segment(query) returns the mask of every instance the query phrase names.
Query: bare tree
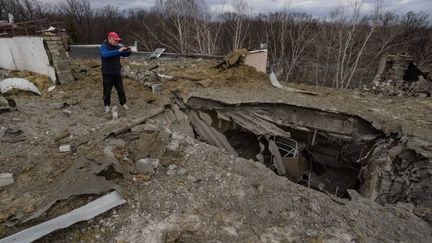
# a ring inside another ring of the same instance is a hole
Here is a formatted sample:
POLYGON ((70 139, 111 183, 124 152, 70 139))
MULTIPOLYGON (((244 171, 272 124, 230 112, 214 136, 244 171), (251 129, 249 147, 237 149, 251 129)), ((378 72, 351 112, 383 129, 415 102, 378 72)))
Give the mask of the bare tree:
POLYGON ((80 28, 80 31, 72 30, 77 34, 76 38, 80 41, 91 42, 93 33, 93 29, 94 27, 92 21, 94 17, 94 11, 91 7, 89 1, 85 0, 63 0, 63 2, 59 3, 58 7, 58 11, 66 18, 66 20, 70 22, 74 28, 80 28))
POLYGON ((16 22, 20 22, 45 18, 53 14, 54 10, 51 5, 37 0, 0 0, 0 4, 1 8, 0 13, 2 18, 6 19, 9 13, 13 15, 16 22))
POLYGON ((123 17, 122 14, 118 8, 111 5, 108 5, 102 8, 101 8, 94 11, 94 24, 98 26, 99 27, 94 30, 96 36, 100 36, 101 38, 107 34, 108 32, 113 31, 119 32, 122 34, 126 25, 122 25, 123 21, 123 17))
POLYGON ((160 15, 159 18, 160 29, 167 37, 163 39, 160 39, 151 27, 145 24, 149 34, 159 41, 160 44, 174 51, 182 53, 186 53, 190 48, 193 24, 193 19, 200 14, 202 1, 194 0, 156 0, 156 8, 160 15))
POLYGON ((314 28, 315 25, 313 19, 309 16, 305 14, 292 12, 291 13, 286 10, 282 12, 268 15, 266 19, 265 42, 268 43, 272 67, 278 76, 284 81, 288 81, 291 77, 295 69, 304 55, 305 51, 314 39, 316 34, 314 28))
POLYGON ((211 16, 209 12, 208 7, 203 1, 198 15, 193 18, 193 39, 192 52, 197 53, 213 55, 220 50, 220 34, 222 25, 222 21, 214 21, 211 16))
MULTIPOLYGON (((361 57, 362 57, 372 35, 376 30, 378 26, 377 20, 381 12, 381 5, 377 5, 372 14, 366 17, 362 17, 361 12, 364 2, 355 0, 351 6, 347 7, 341 7, 335 10, 331 15, 331 17, 322 24, 318 26, 321 37, 318 41, 328 45, 326 46, 328 58, 332 58, 330 54, 335 53, 335 57, 334 64, 335 68, 333 80, 333 86, 337 88, 348 88, 350 85, 357 70, 361 57)), ((333 68, 332 61, 326 68, 333 68)))
POLYGON ((236 50, 245 47, 245 41, 247 37, 250 23, 250 19, 249 15, 252 13, 252 8, 248 4, 247 0, 232 0, 232 5, 234 9, 234 12, 226 12, 220 15, 222 20, 223 20, 230 38, 229 46, 231 47, 231 50, 236 50))

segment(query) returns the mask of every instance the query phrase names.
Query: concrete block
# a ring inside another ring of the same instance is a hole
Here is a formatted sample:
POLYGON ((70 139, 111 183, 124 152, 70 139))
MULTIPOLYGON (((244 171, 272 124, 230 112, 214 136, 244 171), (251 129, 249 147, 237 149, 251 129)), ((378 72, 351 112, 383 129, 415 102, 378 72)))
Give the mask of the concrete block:
POLYGON ((154 174, 155 172, 155 170, 153 170, 159 166, 159 159, 145 158, 146 159, 141 159, 136 162, 135 165, 135 171, 145 174, 154 174))
POLYGON ((61 145, 59 148, 59 152, 66 153, 66 152, 70 152, 71 150, 71 145, 69 144, 65 144, 67 145, 61 145))
POLYGON ((13 174, 9 173, 1 173, 0 176, 0 188, 6 186, 10 185, 14 183, 14 179, 13 174))

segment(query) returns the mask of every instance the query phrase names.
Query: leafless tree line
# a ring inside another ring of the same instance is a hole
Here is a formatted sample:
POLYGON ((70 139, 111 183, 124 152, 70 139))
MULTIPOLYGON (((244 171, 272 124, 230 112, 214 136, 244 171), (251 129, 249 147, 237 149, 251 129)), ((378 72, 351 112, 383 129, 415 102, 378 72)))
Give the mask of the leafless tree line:
POLYGON ((222 54, 241 48, 254 49, 264 42, 268 46, 270 66, 283 81, 307 82, 319 85, 324 85, 342 88, 347 88, 370 82, 377 69, 379 59, 384 52, 397 52, 411 54, 420 68, 432 69, 432 30, 429 16, 423 12, 401 14, 385 11, 380 0, 373 9, 365 10, 365 0, 352 0, 349 5, 338 7, 328 16, 319 18, 303 13, 291 11, 287 8, 271 13, 252 14, 252 10, 246 0, 232 0, 228 2, 233 7, 232 11, 210 12, 209 8, 203 0, 156 0, 153 9, 136 9, 122 10, 109 5, 102 8, 92 8, 88 0, 63 0, 58 4, 43 3, 38 0, 0 0, 0 19, 7 19, 7 13, 13 13, 16 22, 47 18, 53 21, 61 21, 75 43, 97 43, 104 39, 108 31, 115 31, 125 37, 126 42, 138 41, 142 50, 150 51, 161 46, 173 52, 185 53, 222 54))

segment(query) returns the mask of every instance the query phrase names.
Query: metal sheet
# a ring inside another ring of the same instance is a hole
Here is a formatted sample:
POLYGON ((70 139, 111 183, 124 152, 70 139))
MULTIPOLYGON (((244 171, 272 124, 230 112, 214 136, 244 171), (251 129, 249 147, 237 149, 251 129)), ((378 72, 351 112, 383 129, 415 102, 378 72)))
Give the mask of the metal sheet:
POLYGON ((22 243, 31 242, 36 240, 56 230, 66 228, 78 222, 88 220, 93 218, 105 212, 126 202, 121 196, 118 192, 114 191, 84 206, 65 214, 40 224, 32 227, 0 240, 0 243, 4 243, 17 242, 22 243))
POLYGON ((165 50, 165 48, 158 48, 150 55, 150 59, 157 58, 159 58, 161 55, 165 50))

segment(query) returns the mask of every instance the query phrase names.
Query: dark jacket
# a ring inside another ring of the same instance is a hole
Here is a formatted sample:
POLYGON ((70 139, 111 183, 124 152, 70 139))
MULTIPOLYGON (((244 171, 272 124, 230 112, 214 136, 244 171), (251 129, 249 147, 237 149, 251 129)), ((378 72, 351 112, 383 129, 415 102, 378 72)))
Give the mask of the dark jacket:
POLYGON ((119 52, 119 50, 122 46, 123 45, 114 46, 110 44, 109 44, 107 40, 106 40, 101 44, 100 49, 100 50, 102 65, 102 72, 103 74, 114 75, 120 75, 121 73, 121 67, 120 58, 121 56, 126 57, 130 56, 131 53, 130 50, 128 51, 119 52))

